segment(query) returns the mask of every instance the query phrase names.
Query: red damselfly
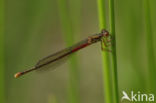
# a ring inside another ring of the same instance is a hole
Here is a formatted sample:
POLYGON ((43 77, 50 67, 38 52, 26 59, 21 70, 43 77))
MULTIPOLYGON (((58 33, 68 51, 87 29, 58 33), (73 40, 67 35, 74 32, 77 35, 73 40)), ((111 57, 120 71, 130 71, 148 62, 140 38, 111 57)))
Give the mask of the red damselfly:
MULTIPOLYGON (((64 49, 53 54, 46 57, 45 57, 37 62, 35 66, 28 70, 21 72, 16 73, 14 76, 16 78, 25 74, 32 71, 40 69, 40 68, 45 69, 41 67, 43 67, 55 62, 58 61, 63 58, 83 48, 95 43, 99 41, 101 41, 101 43, 103 42, 106 47, 110 44, 107 44, 112 42, 110 42, 111 40, 111 36, 108 31, 104 30, 102 30, 101 33, 95 34, 91 36, 90 36, 86 39, 85 39, 74 45, 70 47, 64 49)), ((103 48, 101 48, 104 50, 107 50, 103 48)))

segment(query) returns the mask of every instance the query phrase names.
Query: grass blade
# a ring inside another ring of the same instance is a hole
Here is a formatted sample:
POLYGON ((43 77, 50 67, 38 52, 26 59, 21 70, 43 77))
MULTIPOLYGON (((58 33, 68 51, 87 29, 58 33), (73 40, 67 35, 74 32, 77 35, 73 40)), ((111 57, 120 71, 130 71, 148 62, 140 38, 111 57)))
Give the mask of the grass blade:
MULTIPOLYGON (((58 0, 58 5, 60 17, 63 30, 64 36, 66 43, 67 46, 71 46, 73 43, 74 35, 73 37, 74 32, 72 26, 71 15, 70 17, 69 13, 67 9, 66 3, 68 3, 64 0, 58 0)), ((77 60, 76 56, 74 56, 70 58, 70 68, 69 72, 71 73, 69 73, 70 77, 69 80, 70 78, 69 83, 69 103, 79 103, 79 94, 78 85, 79 83, 78 76, 77 60)))
MULTIPOLYGON (((111 90, 111 82, 110 78, 111 80, 110 75, 110 67, 109 54, 108 52, 102 51, 102 57, 103 71, 104 88, 105 102, 108 103, 112 103, 112 98, 111 93, 112 95, 111 90)), ((105 11, 105 1, 103 0, 98 0, 98 6, 99 18, 100 30, 104 29, 105 27, 106 29, 106 20, 105 16, 106 18, 105 11)), ((102 42, 102 45, 105 49, 106 47, 105 48, 102 42)))
POLYGON ((110 26, 110 33, 112 34, 113 38, 113 44, 115 45, 112 45, 112 52, 113 50, 112 55, 113 53, 112 58, 112 67, 113 65, 112 74, 113 88, 114 100, 113 98, 114 102, 112 103, 119 103, 118 88, 118 82, 117 67, 117 63, 116 48, 116 44, 115 29, 115 20, 114 5, 114 0, 109 0, 109 18, 110 22, 109 20, 110 26))
POLYGON ((0 0, 0 103, 5 103, 5 77, 4 79, 5 73, 5 68, 4 64, 5 66, 4 55, 4 0, 0 0))
MULTIPOLYGON (((156 86, 155 75, 156 69, 155 71, 156 67, 156 64, 155 66, 156 59, 154 55, 154 44, 152 31, 151 22, 150 11, 150 7, 149 0, 145 0, 143 1, 144 5, 144 10, 145 24, 146 36, 147 46, 146 44, 147 48, 147 51, 148 65, 149 70, 147 71, 149 71, 148 76, 149 76, 148 80, 150 80, 147 82, 150 82, 150 88, 153 89, 155 88, 156 86)), ((155 90, 151 90, 153 91, 155 90)))

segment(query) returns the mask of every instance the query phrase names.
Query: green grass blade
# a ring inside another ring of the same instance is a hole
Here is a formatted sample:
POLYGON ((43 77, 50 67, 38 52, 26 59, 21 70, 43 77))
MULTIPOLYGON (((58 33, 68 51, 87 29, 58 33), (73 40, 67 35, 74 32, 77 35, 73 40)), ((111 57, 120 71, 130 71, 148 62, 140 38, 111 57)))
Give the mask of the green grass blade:
MULTIPOLYGON (((102 57, 103 71, 104 88, 105 102, 108 103, 112 103, 112 98, 111 94, 112 96, 111 89, 111 84, 110 71, 110 67, 109 54, 108 52, 102 51, 102 57)), ((104 0, 98 0, 98 6, 99 18, 100 30, 104 29, 105 27, 106 29, 106 20, 105 16, 106 18, 105 11, 105 7, 104 3, 105 4, 104 0)), ((105 48, 102 42, 102 45, 105 49, 106 47, 105 48)))
MULTIPOLYGON (((150 11, 150 6, 149 2, 150 2, 149 0, 145 0, 143 1, 144 3, 144 9, 145 23, 146 37, 147 49, 148 65, 148 69, 149 73, 148 76, 149 76, 148 80, 150 80, 147 82, 150 82, 150 88, 152 88, 148 90, 150 90, 155 88, 156 86, 155 75, 156 69, 155 71, 156 67, 156 64, 155 66, 156 59, 154 55, 154 45, 153 36, 151 24, 151 19, 150 14, 151 16, 150 11)), ((154 91, 153 89, 152 91, 154 91)))
POLYGON ((117 68, 117 63, 116 48, 116 44, 115 29, 115 21, 114 6, 114 0, 109 0, 109 17, 110 23, 109 21, 110 25, 110 33, 112 34, 113 38, 113 44, 115 45, 112 45, 112 51, 113 51, 112 55, 113 53, 112 58, 112 67, 113 65, 112 74, 113 88, 114 100, 113 98, 114 102, 112 103, 119 103, 119 102, 118 98, 119 100, 118 92, 118 83, 117 68))
POLYGON ((4 57, 4 0, 0 0, 0 103, 5 103, 5 77, 4 79, 5 73, 5 67, 4 64, 5 66, 4 62, 5 64, 4 57))
MULTIPOLYGON (((69 16, 69 11, 67 9, 66 3, 68 3, 64 0, 58 0, 58 5, 60 17, 63 30, 64 36, 66 43, 67 46, 69 46, 73 45, 74 38, 73 33, 74 35, 74 31, 72 27, 72 23, 71 19, 72 21, 70 14, 69 16)), ((69 72, 70 77, 69 80, 70 78, 69 83, 69 103, 79 103, 79 88, 78 90, 79 86, 78 87, 79 83, 78 76, 77 59, 76 56, 74 56, 70 58, 70 71, 69 69, 70 74, 69 72)))
POLYGON ((98 10, 99 18, 100 30, 104 28, 106 28, 106 21, 105 8, 105 0, 98 0, 98 10))
POLYGON ((69 9, 70 11, 70 15, 72 18, 71 19, 73 28, 72 28, 74 31, 75 32, 78 34, 79 34, 81 30, 80 26, 81 22, 81 9, 82 7, 81 2, 83 1, 79 0, 69 0, 69 5, 70 3, 69 7, 73 9, 69 9))

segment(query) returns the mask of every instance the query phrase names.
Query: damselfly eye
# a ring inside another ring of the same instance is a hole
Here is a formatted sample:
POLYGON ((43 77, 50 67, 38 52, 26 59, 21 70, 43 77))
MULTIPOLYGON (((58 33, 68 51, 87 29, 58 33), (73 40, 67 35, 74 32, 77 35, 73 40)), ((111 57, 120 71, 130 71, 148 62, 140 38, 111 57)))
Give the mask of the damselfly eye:
POLYGON ((109 32, 107 30, 103 29, 102 32, 101 32, 104 37, 108 37, 109 36, 109 32))

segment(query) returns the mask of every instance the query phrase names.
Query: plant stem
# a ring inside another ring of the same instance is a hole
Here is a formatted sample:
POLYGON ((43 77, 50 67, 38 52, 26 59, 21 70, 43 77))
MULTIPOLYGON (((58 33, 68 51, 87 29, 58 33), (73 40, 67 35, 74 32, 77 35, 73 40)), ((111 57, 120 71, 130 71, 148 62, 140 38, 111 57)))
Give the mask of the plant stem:
MULTIPOLYGON (((149 0, 145 0, 143 1, 144 3, 144 8, 145 24, 146 35, 147 45, 147 51, 148 61, 149 75, 148 73, 149 78, 148 79, 150 83, 150 88, 153 89, 155 88, 156 86, 155 74, 156 70, 155 71, 156 67, 156 64, 155 66, 156 59, 154 55, 154 44, 152 31, 151 24, 150 10, 149 6, 150 8, 149 4, 149 0)), ((150 90, 149 87, 148 90, 150 90)), ((151 90, 153 91, 155 90, 151 90)))
MULTIPOLYGON (((74 35, 73 37, 74 32, 72 27, 72 23, 71 19, 69 15, 69 13, 67 9, 66 2, 65 0, 58 0, 59 11, 60 15, 61 22, 64 34, 65 34, 64 36, 67 46, 71 46, 73 43, 74 35)), ((70 59, 70 68, 69 73, 70 71, 69 76, 70 74, 69 90, 69 103, 79 103, 79 94, 78 90, 79 92, 78 86, 79 88, 78 72, 77 64, 77 60, 76 56, 72 56, 70 59)))
MULTIPOLYGON (((105 102, 108 103, 112 103, 112 98, 111 93, 112 95, 111 90, 111 82, 110 78, 111 80, 110 75, 110 67, 109 54, 108 52, 102 51, 102 56, 103 72, 104 88, 105 102)), ((104 29, 105 27, 106 29, 106 20, 105 15, 106 17, 105 12, 105 5, 104 0, 98 0, 98 6, 99 18, 100 30, 104 29)), ((102 42, 102 46, 105 48, 106 48, 103 43, 102 42)))
POLYGON ((0 103, 5 103, 5 78, 4 80, 5 73, 5 69, 3 68, 5 68, 4 53, 4 0, 0 0, 0 103))
POLYGON ((112 65, 113 63, 112 67, 113 65, 112 73, 113 87, 114 100, 113 98, 114 102, 112 103, 119 103, 119 102, 118 98, 119 100, 118 92, 118 82, 117 67, 117 61, 116 48, 116 44, 115 29, 115 20, 114 5, 114 0, 109 0, 109 17, 110 23, 109 21, 110 25, 110 33, 111 33, 113 37, 113 41, 112 50, 113 51, 112 54, 113 54, 112 57, 112 65))

